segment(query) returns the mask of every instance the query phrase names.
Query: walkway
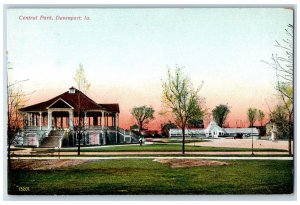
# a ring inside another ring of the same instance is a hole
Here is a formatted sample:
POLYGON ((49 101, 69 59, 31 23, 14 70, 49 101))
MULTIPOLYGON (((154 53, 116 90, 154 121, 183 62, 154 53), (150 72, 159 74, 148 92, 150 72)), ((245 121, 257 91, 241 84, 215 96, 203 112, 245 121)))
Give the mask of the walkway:
MULTIPOLYGON (((187 143, 187 145, 203 146, 214 147, 221 147, 240 148, 251 148, 252 146, 252 139, 226 139, 223 138, 219 139, 211 139, 210 141, 204 142, 187 143)), ((288 141, 286 140, 271 141, 269 140, 262 140, 254 139, 253 142, 253 147, 256 148, 266 148, 279 149, 288 150, 288 141)), ((293 147, 293 143, 292 141, 292 145, 293 147)))
POLYGON ((62 156, 57 156, 51 157, 47 156, 43 157, 36 157, 25 156, 21 157, 11 157, 11 159, 30 159, 43 160, 48 159, 46 160, 57 159, 69 159, 94 160, 98 159, 103 160, 111 160, 132 159, 192 159, 201 160, 205 159, 210 160, 293 160, 293 157, 217 157, 215 156, 211 157, 205 156, 207 157, 198 157, 200 156, 194 157, 166 157, 146 156, 127 156, 121 157, 123 156, 111 157, 100 157, 102 156, 96 157, 86 157, 80 156, 82 157, 62 156))

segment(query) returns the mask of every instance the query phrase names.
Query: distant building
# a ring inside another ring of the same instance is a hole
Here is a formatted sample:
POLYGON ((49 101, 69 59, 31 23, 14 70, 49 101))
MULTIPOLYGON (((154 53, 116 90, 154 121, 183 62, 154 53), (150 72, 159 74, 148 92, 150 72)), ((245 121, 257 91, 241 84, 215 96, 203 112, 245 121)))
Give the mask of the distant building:
MULTIPOLYGON (((257 128, 221 128, 221 127, 217 125, 215 121, 211 121, 207 128, 205 129, 185 129, 185 133, 187 136, 194 137, 205 137, 209 138, 230 137, 243 137, 241 136, 247 137, 251 135, 255 136, 259 136, 259 132, 257 128)), ((182 135, 182 130, 180 129, 170 129, 169 132, 169 137, 181 137, 182 135)))
POLYGON ((133 131, 139 131, 139 126, 137 124, 133 124, 135 125, 130 126, 130 130, 133 131))
POLYGON ((145 138, 154 138, 161 137, 161 134, 160 136, 157 130, 144 130, 142 131, 141 131, 140 135, 145 138))

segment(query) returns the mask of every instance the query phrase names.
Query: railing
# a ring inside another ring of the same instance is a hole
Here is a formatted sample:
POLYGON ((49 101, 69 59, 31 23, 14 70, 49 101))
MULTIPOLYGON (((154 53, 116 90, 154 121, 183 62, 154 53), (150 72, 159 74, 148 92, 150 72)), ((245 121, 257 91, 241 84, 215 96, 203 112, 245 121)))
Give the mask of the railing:
POLYGON ((46 126, 38 127, 40 126, 24 126, 23 129, 25 131, 33 131, 46 130, 49 128, 46 126))
POLYGON ((118 128, 118 131, 122 134, 126 135, 130 135, 133 133, 131 131, 127 131, 122 128, 118 128))
POLYGON ((104 127, 100 126, 88 126, 87 125, 86 130, 90 131, 88 130, 116 130, 116 127, 114 126, 102 126, 104 127))
POLYGON ((41 144, 45 138, 46 137, 48 136, 48 132, 46 131, 43 133, 41 133, 41 138, 40 136, 39 143, 41 144))
POLYGON ((130 142, 133 143, 137 143, 139 139, 139 136, 133 132, 124 130, 125 129, 119 128, 118 129, 119 133, 123 135, 124 137, 124 141, 126 142, 128 137, 130 137, 130 142))

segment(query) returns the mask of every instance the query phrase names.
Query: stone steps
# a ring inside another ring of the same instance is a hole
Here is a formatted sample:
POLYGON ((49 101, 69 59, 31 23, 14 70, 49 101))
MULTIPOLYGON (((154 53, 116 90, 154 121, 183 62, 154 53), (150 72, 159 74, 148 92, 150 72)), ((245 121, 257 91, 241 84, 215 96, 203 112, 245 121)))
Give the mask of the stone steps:
POLYGON ((39 147, 44 148, 51 148, 60 147, 61 145, 61 141, 63 137, 64 133, 64 131, 60 130, 53 130, 49 133, 48 137, 45 137, 41 143, 39 147))
POLYGON ((49 136, 45 138, 44 139, 40 145, 41 148, 51 148, 60 147, 61 142, 59 141, 61 141, 61 137, 59 136, 49 136))

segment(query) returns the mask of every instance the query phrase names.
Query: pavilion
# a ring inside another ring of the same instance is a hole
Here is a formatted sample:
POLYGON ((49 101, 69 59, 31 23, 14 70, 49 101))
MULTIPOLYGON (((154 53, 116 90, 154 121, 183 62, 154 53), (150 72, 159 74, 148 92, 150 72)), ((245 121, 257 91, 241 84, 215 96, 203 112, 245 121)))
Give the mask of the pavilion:
POLYGON ((65 137, 68 142, 68 146, 72 145, 74 146, 78 143, 77 134, 82 132, 85 136, 81 143, 85 145, 93 145, 114 144, 121 143, 120 137, 118 139, 119 117, 120 112, 118 104, 98 104, 76 88, 71 87, 68 91, 46 101, 22 108, 20 110, 23 116, 23 128, 21 136, 22 136, 23 140, 22 144, 27 146, 48 147, 46 146, 53 147, 51 146, 61 147, 65 137))

